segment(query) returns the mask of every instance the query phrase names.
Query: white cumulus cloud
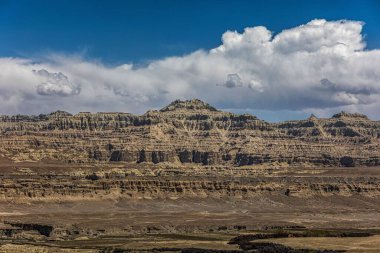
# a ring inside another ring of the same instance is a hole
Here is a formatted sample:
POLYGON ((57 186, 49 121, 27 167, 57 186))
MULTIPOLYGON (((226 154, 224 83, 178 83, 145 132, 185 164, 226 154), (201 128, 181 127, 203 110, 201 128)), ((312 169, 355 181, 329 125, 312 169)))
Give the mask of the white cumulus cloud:
POLYGON ((51 95, 66 96, 75 95, 80 93, 80 87, 70 82, 67 76, 60 72, 58 73, 51 73, 44 69, 43 69, 36 71, 35 69, 33 72, 38 75, 44 78, 45 79, 43 83, 38 84, 36 90, 38 94, 42 95, 53 96, 51 95))
POLYGON ((225 83, 221 84, 217 84, 217 86, 223 86, 229 88, 242 87, 243 85, 243 83, 239 75, 235 73, 236 74, 229 74, 227 75, 227 79, 225 83))
POLYGON ((356 110, 376 118, 380 118, 376 109, 380 102, 380 55, 380 50, 367 50, 362 32, 363 22, 346 20, 336 21, 329 21, 318 19, 302 25, 282 31, 276 34, 264 26, 248 27, 243 32, 227 31, 222 36, 222 44, 210 50, 199 50, 185 56, 171 57, 155 60, 141 68, 130 63, 112 67, 78 57, 59 55, 51 55, 37 62, 32 59, 0 58, 0 101, 2 105, 0 113, 40 113, 58 109, 67 110, 74 113, 80 111, 127 111, 137 113, 142 113, 151 108, 160 107, 176 99, 199 98, 220 108, 228 108, 234 110, 301 111, 330 112, 343 109, 356 110))

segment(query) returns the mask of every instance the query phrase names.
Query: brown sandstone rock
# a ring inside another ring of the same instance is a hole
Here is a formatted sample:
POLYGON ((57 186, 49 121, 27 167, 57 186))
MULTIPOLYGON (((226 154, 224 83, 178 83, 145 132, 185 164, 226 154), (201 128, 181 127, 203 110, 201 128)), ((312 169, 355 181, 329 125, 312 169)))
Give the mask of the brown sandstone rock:
POLYGON ((306 163, 329 166, 380 165, 380 122, 369 120, 365 115, 343 112, 326 119, 317 118, 313 115, 306 120, 269 123, 247 114, 241 115, 220 111, 202 101, 194 99, 186 101, 177 100, 158 111, 150 111, 140 116, 124 113, 89 113, 85 112, 74 115, 61 111, 54 112, 48 115, 30 116, 21 115, 9 116, 0 116, 0 155, 14 161, 56 161, 68 163, 105 162, 154 163, 180 163, 187 164, 240 166, 278 162, 285 162, 291 165, 298 165, 306 163), (345 157, 349 157, 353 161, 348 163, 345 157))

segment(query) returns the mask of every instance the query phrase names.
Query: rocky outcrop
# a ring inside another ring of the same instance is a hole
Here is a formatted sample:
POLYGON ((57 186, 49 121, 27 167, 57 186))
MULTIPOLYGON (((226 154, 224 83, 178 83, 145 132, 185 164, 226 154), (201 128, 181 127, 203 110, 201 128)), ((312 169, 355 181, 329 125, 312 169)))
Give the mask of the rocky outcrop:
POLYGON ((4 222, 9 225, 13 228, 13 231, 21 230, 24 231, 36 231, 40 234, 48 237, 53 231, 54 227, 49 225, 36 224, 32 223, 20 223, 4 222))
POLYGON ((239 166, 250 166, 260 164, 285 163, 292 165, 312 164, 326 166, 373 166, 380 165, 380 122, 369 120, 365 115, 343 112, 335 115, 331 118, 319 119, 313 115, 306 120, 269 123, 247 114, 241 115, 221 111, 197 99, 185 101, 177 100, 158 111, 150 111, 140 116, 124 113, 92 113, 84 112, 73 115, 67 112, 59 111, 46 115, 30 116, 21 115, 9 116, 0 116, 0 156, 17 162, 28 161, 52 161, 68 163, 100 163, 117 162, 158 164, 162 163, 239 166))
POLYGON ((380 197, 380 179, 374 175, 362 176, 357 170, 355 175, 331 175, 327 176, 312 174, 313 170, 309 170, 308 174, 288 176, 273 176, 271 169, 247 170, 211 167, 187 168, 164 167, 157 169, 147 166, 139 166, 135 168, 118 168, 98 169, 70 168, 64 167, 64 171, 56 171, 50 168, 40 168, 36 164, 35 167, 26 172, 12 172, 0 175, 0 201, 8 201, 26 203, 34 201, 67 201, 87 199, 155 199, 188 198, 239 199, 251 199, 255 197, 268 195, 272 196, 313 197, 333 196, 380 197))

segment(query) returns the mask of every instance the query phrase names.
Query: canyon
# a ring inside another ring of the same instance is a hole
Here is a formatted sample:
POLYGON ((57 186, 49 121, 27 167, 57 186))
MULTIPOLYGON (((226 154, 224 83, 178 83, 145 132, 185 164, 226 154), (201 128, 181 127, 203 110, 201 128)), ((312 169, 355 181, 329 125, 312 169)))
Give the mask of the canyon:
POLYGON ((82 112, 74 115, 61 111, 35 116, 26 115, 0 116, 0 252, 64 252, 131 252, 168 251, 191 252, 240 252, 249 250, 253 252, 337 252, 342 249, 351 252, 376 252, 380 241, 380 122, 371 120, 367 116, 356 113, 341 112, 329 118, 318 118, 313 115, 304 120, 270 123, 248 114, 242 115, 221 111, 202 101, 195 99, 185 101, 177 100, 159 110, 151 110, 142 115, 123 113, 96 113, 82 112), (322 238, 336 237, 370 241, 360 250, 346 242, 333 246, 329 240, 310 248, 295 242, 307 236, 310 245, 322 238), (256 233, 279 234, 283 237, 265 236, 261 240, 279 240, 281 244, 253 244, 251 238, 243 243, 231 243, 242 235, 256 233))

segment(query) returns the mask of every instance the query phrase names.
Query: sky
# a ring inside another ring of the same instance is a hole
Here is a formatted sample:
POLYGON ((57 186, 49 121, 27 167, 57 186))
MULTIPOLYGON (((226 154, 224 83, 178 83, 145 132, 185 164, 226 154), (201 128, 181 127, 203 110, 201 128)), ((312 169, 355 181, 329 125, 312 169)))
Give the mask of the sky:
POLYGON ((380 51, 380 0, 292 1, 176 1, 172 0, 150 1, 14 1, 0 0, 0 114, 37 114, 60 110, 76 113, 80 111, 122 111, 140 114, 149 109, 158 109, 176 99, 199 98, 221 109, 239 113, 251 113, 265 120, 274 121, 305 118, 312 113, 324 118, 342 110, 364 113, 375 119, 380 119, 380 51))

